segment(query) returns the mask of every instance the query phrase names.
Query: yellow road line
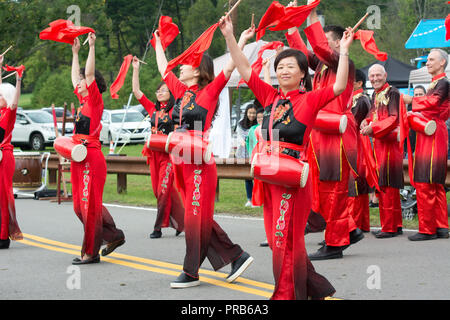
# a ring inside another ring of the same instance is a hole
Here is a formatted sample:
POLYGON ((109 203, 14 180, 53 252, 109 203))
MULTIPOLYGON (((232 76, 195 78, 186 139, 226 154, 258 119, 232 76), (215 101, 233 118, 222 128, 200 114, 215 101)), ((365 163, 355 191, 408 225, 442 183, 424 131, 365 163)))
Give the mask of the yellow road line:
MULTIPOLYGON (((137 257, 117 253, 113 253, 106 257, 101 257, 102 261, 108 262, 140 270, 149 271, 174 276, 178 276, 182 267, 178 265, 154 260, 137 257), (147 263, 176 270, 178 271, 174 271, 160 268, 112 258, 110 257, 130 259, 138 262, 147 263)), ((28 234, 22 234, 26 237, 39 242, 35 242, 26 239, 18 241, 24 244, 42 248, 53 251, 61 252, 69 254, 79 255, 81 247, 28 234)), ((208 283, 225 288, 261 296, 269 299, 272 293, 256 289, 243 286, 236 283, 228 283, 224 281, 207 277, 200 276, 200 281, 208 283)), ((273 291, 273 286, 248 279, 240 279, 240 282, 251 285, 255 284, 259 286, 264 286, 273 291)), ((226 274, 223 274, 207 270, 201 270, 200 273, 224 278, 226 274)))
MULTIPOLYGON (((133 256, 114 252, 108 256, 143 263, 154 265, 160 267, 172 269, 180 271, 182 270, 182 266, 177 264, 169 263, 151 259, 133 256)), ((73 245, 53 240, 48 239, 41 237, 23 233, 24 236, 37 241, 54 245, 64 247, 81 250, 80 246, 73 245)), ((273 291, 274 289, 274 285, 239 277, 235 282, 253 286, 273 291)), ((201 274, 213 276, 225 279, 228 275, 225 273, 212 271, 210 270, 200 269, 199 272, 201 274)))

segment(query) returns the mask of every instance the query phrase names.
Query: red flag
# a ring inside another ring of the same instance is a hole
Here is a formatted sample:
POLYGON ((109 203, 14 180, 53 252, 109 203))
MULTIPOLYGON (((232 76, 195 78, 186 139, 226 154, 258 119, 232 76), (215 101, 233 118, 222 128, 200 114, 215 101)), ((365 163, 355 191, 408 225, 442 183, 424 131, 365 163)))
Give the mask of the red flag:
POLYGON ((446 35, 446 41, 450 40, 450 14, 449 14, 446 19, 445 21, 446 35))
MULTIPOLYGON (((165 50, 173 41, 178 35, 179 33, 179 29, 177 25, 172 22, 172 18, 168 16, 161 16, 159 20, 159 25, 158 27, 159 35, 163 49, 165 50)), ((154 49, 155 47, 155 38, 152 38, 150 42, 153 47, 154 49)))
POLYGON ((376 44, 373 36, 375 32, 368 30, 359 30, 354 34, 354 39, 359 39, 361 43, 361 44, 365 51, 373 55, 377 60, 381 61, 385 61, 388 57, 387 53, 379 51, 379 50, 376 44))
POLYGON ((215 31, 219 25, 219 22, 210 27, 185 51, 180 55, 169 62, 166 69, 165 74, 169 72, 179 64, 190 65, 195 68, 199 66, 204 53, 210 46, 215 31))
POLYGON ((87 27, 75 26, 71 21, 67 20, 60 19, 49 23, 49 27, 40 32, 39 37, 42 40, 51 40, 53 41, 67 43, 73 45, 74 39, 81 35, 91 32, 95 33, 94 29, 87 27))
POLYGON ((366 168, 366 180, 370 187, 375 187, 380 193, 381 191, 378 182, 378 171, 376 166, 376 162, 370 140, 368 136, 361 136, 361 146, 363 150, 364 157, 366 168))
POLYGON ((278 2, 279 1, 274 1, 269 7, 261 19, 259 24, 256 30, 256 39, 257 41, 263 37, 268 27, 276 25, 285 14, 285 7, 278 2))
POLYGON ((124 60, 119 71, 119 73, 112 85, 111 84, 110 91, 111 96, 113 99, 117 99, 120 97, 116 94, 121 88, 123 86, 126 76, 128 70, 130 65, 133 58, 133 56, 132 55, 128 55, 124 57, 124 60))
POLYGON ((17 72, 20 78, 21 78, 24 70, 25 70, 25 66, 23 65, 18 66, 20 67, 15 67, 7 65, 6 64, 3 68, 4 70, 8 72, 12 71, 17 72))
MULTIPOLYGON (((258 52, 256 61, 253 63, 251 67, 255 73, 255 74, 259 75, 262 69, 262 64, 263 60, 262 56, 265 50, 275 50, 281 46, 284 46, 284 43, 279 41, 274 41, 266 44, 262 46, 258 52)), ((238 83, 238 87, 245 82, 242 78, 238 83)))
POLYGON ((399 105, 399 118, 400 136, 400 140, 399 145, 400 143, 400 148, 403 149, 403 145, 404 139, 408 137, 409 133, 409 125, 407 117, 407 111, 406 106, 403 99, 403 94, 401 94, 399 105))
POLYGON ((281 18, 279 22, 275 27, 269 28, 269 30, 274 31, 279 31, 286 30, 293 27, 300 27, 304 22, 307 18, 312 10, 320 4, 320 0, 315 0, 314 2, 308 5, 304 5, 296 7, 289 7, 285 9, 285 15, 281 18))

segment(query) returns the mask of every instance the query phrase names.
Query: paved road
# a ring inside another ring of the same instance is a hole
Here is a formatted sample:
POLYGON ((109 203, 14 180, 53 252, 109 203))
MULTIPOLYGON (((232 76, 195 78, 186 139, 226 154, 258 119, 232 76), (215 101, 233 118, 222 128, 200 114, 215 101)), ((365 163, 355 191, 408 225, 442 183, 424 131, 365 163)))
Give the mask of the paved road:
MULTIPOLYGON (((163 229, 163 237, 159 239, 148 239, 156 214, 153 208, 138 208, 107 205, 117 224, 125 233, 127 242, 114 253, 102 259, 100 264, 72 267, 71 260, 79 254, 82 237, 82 226, 72 211, 71 203, 56 204, 51 202, 22 198, 16 200, 16 208, 19 222, 25 237, 24 241, 12 242, 10 250, 0 250, 0 291, 3 299, 76 299, 144 300, 148 299, 241 300, 268 300, 273 289, 273 278, 271 268, 271 254, 268 248, 259 247, 259 243, 264 239, 263 220, 256 218, 240 218, 218 214, 215 219, 228 233, 232 240, 254 256, 254 263, 235 284, 227 284, 224 279, 230 270, 229 266, 218 272, 214 272, 206 260, 200 273, 202 285, 195 288, 173 290, 168 285, 180 272, 185 250, 184 233, 176 238, 172 229, 163 229)), ((403 236, 391 239, 377 239, 369 233, 362 241, 346 250, 343 259, 313 262, 316 270, 328 278, 337 290, 335 297, 352 300, 393 299, 450 299, 450 240, 441 239, 427 242, 409 242, 406 236, 414 231, 406 231, 403 236)), ((322 240, 322 234, 307 235, 306 242, 308 253, 319 249, 317 243, 322 240)))

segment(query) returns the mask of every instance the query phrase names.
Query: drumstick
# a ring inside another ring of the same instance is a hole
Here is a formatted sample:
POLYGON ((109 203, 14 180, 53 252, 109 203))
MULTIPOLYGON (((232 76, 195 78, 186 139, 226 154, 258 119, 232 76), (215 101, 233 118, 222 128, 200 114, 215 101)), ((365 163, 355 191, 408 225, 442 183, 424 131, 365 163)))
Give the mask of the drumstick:
POLYGON ((254 25, 254 16, 255 16, 253 12, 251 22, 251 27, 255 26, 254 25))
POLYGON ((88 42, 89 38, 89 35, 83 43, 83 46, 88 42))
POLYGON ((147 63, 143 61, 138 59, 139 62, 143 64, 146 64, 147 66, 147 63))
POLYGON ((3 80, 12 76, 16 74, 18 72, 13 72, 9 74, 2 78, 2 80, 3 80))
POLYGON ((7 50, 0 55, 4 56, 13 46, 11 45, 10 47, 6 49, 7 50))
POLYGON ((225 19, 229 17, 231 13, 235 10, 242 0, 238 0, 235 4, 226 15, 225 18, 225 19))
POLYGON ((360 19, 358 23, 353 27, 352 32, 355 32, 358 27, 362 24, 364 20, 368 17, 369 13, 370 12, 367 12, 364 17, 360 19))

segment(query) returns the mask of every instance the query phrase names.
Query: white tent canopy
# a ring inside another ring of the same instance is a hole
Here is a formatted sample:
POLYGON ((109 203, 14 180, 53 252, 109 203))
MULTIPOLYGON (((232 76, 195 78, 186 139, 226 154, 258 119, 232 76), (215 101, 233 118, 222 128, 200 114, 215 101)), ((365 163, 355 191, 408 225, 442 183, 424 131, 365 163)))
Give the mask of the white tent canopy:
MULTIPOLYGON (((432 77, 431 76, 428 72, 426 66, 416 70, 412 70, 410 73, 409 80, 410 86, 421 85, 428 85, 431 81, 432 77)), ((447 77, 449 77, 450 75, 450 62, 447 66, 446 71, 447 77)), ((449 61, 450 59, 450 54, 449 56, 449 61)))

